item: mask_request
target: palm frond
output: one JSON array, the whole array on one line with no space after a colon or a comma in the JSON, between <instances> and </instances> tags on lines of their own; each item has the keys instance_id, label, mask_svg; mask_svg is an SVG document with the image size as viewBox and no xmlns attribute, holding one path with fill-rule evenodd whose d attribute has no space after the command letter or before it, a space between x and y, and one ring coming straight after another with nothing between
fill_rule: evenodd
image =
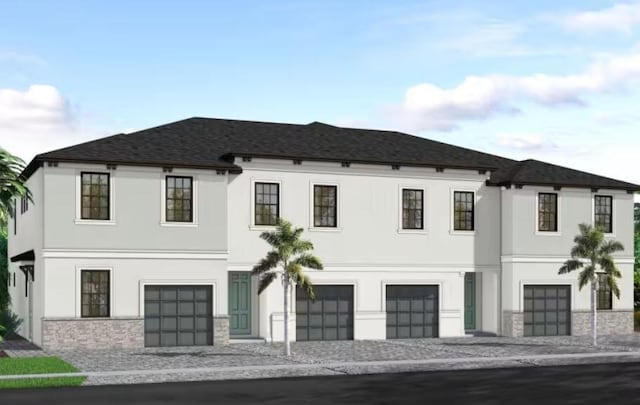
<instances>
[{"instance_id":1,"label":"palm frond","mask_svg":"<svg viewBox=\"0 0 640 405\"><path fill-rule=\"evenodd\" d=\"M313 250L314 246L313 243L307 240L301 240L297 239L293 244L293 254L303 253L308 251Z\"/></svg>"},{"instance_id":2,"label":"palm frond","mask_svg":"<svg viewBox=\"0 0 640 405\"><path fill-rule=\"evenodd\" d=\"M315 293L313 289L313 286L308 276L302 272L302 270L299 266L296 271L296 275L295 280L296 284L301 288L305 290L309 298L313 301L315 301Z\"/></svg>"},{"instance_id":3,"label":"palm frond","mask_svg":"<svg viewBox=\"0 0 640 405\"><path fill-rule=\"evenodd\" d=\"M281 233L277 230L275 231L265 231L260 234L260 238L264 240L272 247L277 249L282 243Z\"/></svg>"},{"instance_id":4,"label":"palm frond","mask_svg":"<svg viewBox=\"0 0 640 405\"><path fill-rule=\"evenodd\" d=\"M616 252L625 250L624 249L624 247L622 243L618 241L612 240L608 240L603 243L599 250L599 254L602 255L609 255Z\"/></svg>"},{"instance_id":5,"label":"palm frond","mask_svg":"<svg viewBox=\"0 0 640 405\"><path fill-rule=\"evenodd\" d=\"M271 270L277 266L280 260L279 252L275 251L268 252L266 257L262 258L259 263L255 265L252 269L252 275L258 275L264 273Z\"/></svg>"},{"instance_id":6,"label":"palm frond","mask_svg":"<svg viewBox=\"0 0 640 405\"><path fill-rule=\"evenodd\" d=\"M306 253L301 255L294 259L294 263L298 264L303 267L320 270L324 269L323 268L323 264L319 258L309 253Z\"/></svg>"},{"instance_id":7,"label":"palm frond","mask_svg":"<svg viewBox=\"0 0 640 405\"><path fill-rule=\"evenodd\" d=\"M273 281L277 276L277 273L273 272L266 272L268 273L263 273L260 278L258 290L258 294L261 294Z\"/></svg>"},{"instance_id":8,"label":"palm frond","mask_svg":"<svg viewBox=\"0 0 640 405\"><path fill-rule=\"evenodd\" d=\"M559 270L558 274L566 274L577 269L581 268L585 265L582 261L575 259L568 259Z\"/></svg>"},{"instance_id":9,"label":"palm frond","mask_svg":"<svg viewBox=\"0 0 640 405\"><path fill-rule=\"evenodd\" d=\"M607 278L607 283L612 293L619 299L620 297L620 289L617 282L617 277L613 277L609 274Z\"/></svg>"},{"instance_id":10,"label":"palm frond","mask_svg":"<svg viewBox=\"0 0 640 405\"><path fill-rule=\"evenodd\" d=\"M581 289L587 284L595 280L595 270L593 266L592 265L588 265L584 267L583 271L580 272L578 277L579 285L579 289Z\"/></svg>"}]
</instances>

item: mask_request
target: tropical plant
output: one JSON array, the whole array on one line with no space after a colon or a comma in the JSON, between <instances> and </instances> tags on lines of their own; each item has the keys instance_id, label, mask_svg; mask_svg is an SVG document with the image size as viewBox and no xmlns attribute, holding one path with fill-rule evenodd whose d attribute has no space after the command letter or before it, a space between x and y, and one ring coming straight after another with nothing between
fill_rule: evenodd
<instances>
[{"instance_id":1,"label":"tropical plant","mask_svg":"<svg viewBox=\"0 0 640 405\"><path fill-rule=\"evenodd\" d=\"M9 302L9 293L8 289L9 277L8 267L7 252L7 238L4 234L0 233L0 312L8 308Z\"/></svg>"},{"instance_id":2,"label":"tropical plant","mask_svg":"<svg viewBox=\"0 0 640 405\"><path fill-rule=\"evenodd\" d=\"M25 165L23 160L18 157L11 154L4 149L0 147L0 227L6 234L6 227L9 218L13 217L14 213L14 199L18 197L27 198L31 201L31 193L26 185L26 180L22 174Z\"/></svg>"},{"instance_id":3,"label":"tropical plant","mask_svg":"<svg viewBox=\"0 0 640 405\"><path fill-rule=\"evenodd\" d=\"M320 259L312 254L313 244L309 241L300 239L304 229L293 227L291 223L283 219L279 219L275 230L262 232L260 237L268 243L272 248L260 262L253 267L252 274L260 276L258 292L260 295L280 274L284 290L283 304L284 316L284 352L287 356L291 355L289 333L289 299L292 287L297 285L305 290L310 298L314 301L315 297L312 284L308 276L303 272L304 268L322 270L323 266Z\"/></svg>"},{"instance_id":4,"label":"tropical plant","mask_svg":"<svg viewBox=\"0 0 640 405\"><path fill-rule=\"evenodd\" d=\"M4 337L8 334L16 334L23 322L23 319L9 309L0 311L0 326L2 326L3 330L0 330L0 337Z\"/></svg>"},{"instance_id":5,"label":"tropical plant","mask_svg":"<svg viewBox=\"0 0 640 405\"><path fill-rule=\"evenodd\" d=\"M611 291L618 299L621 293L616 280L622 276L614 261L612 254L625 249L620 242L612 240L605 240L603 230L584 223L579 225L580 233L574 239L575 244L571 250L571 259L567 260L559 270L559 274L566 274L575 270L582 269L578 276L579 290L590 282L591 286L591 326L593 345L597 345L597 322L596 297L598 286L597 270L599 269L607 275L606 280Z\"/></svg>"}]
</instances>

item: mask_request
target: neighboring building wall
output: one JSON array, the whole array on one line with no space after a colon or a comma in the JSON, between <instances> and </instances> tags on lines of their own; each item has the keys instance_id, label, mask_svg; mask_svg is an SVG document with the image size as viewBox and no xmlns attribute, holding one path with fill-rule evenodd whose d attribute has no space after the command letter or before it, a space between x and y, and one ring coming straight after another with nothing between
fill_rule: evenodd
<instances>
[{"instance_id":1,"label":"neighboring building wall","mask_svg":"<svg viewBox=\"0 0 640 405\"><path fill-rule=\"evenodd\" d=\"M44 201L43 184L45 168L40 168L27 180L27 186L32 193L33 201L29 202L28 209L25 213L21 213L21 203L20 198L17 199L15 220L11 218L8 225L8 258L33 249L36 257L34 265L35 281L31 287L34 296L32 313L33 321L29 323L29 298L25 296L25 275L19 268L19 264L9 262L9 270L12 282L9 291L11 299L11 310L24 320L18 332L25 336L30 336L29 325L33 327L32 335L35 342L39 344L41 335L40 324L39 320L42 316L44 310L42 301L36 298L44 295L44 286L43 279L44 271L41 256L43 245L43 211ZM15 288L13 284L13 274L15 274ZM14 220L17 228L14 232Z\"/></svg>"},{"instance_id":2,"label":"neighboring building wall","mask_svg":"<svg viewBox=\"0 0 640 405\"><path fill-rule=\"evenodd\" d=\"M499 266L499 228L494 225L499 219L499 189L485 186L486 175L480 175L477 171L447 170L441 174L430 168L402 168L396 172L388 166L360 165L354 164L344 169L337 163L304 162L294 166L291 161L255 159L251 162L242 162L243 174L230 177L228 196L229 214L229 269L235 271L248 271L268 250L268 245L258 237L261 232L272 228L252 225L254 181L280 183L280 216L305 229L304 236L315 244L315 254L324 261L324 271L306 271L315 284L355 284L355 316L354 331L356 339L384 339L386 318L384 288L385 284L440 284L441 315L440 324L441 336L464 336L463 312L464 272L487 271L486 289L497 285ZM282 340L282 286L276 281L259 299L260 336ZM338 228L314 228L312 213L313 184L338 185ZM424 189L425 231L406 231L401 229L401 188ZM454 190L476 192L476 231L471 233L452 231L452 194ZM490 293L481 302L483 323L477 328L494 332L498 331L498 311L496 293Z\"/></svg>"},{"instance_id":3,"label":"neighboring building wall","mask_svg":"<svg viewBox=\"0 0 640 405\"><path fill-rule=\"evenodd\" d=\"M603 322L599 329L603 333L625 333L631 331L633 326L631 313L633 309L633 195L619 191L601 190L594 194L591 190L563 188L559 191L549 187L525 187L521 189L502 189L502 226L503 230L502 241L503 250L502 261L502 302L504 334L508 336L522 336L521 321L523 306L523 285L547 284L571 286L572 334L577 335L586 334L584 313L590 309L590 289L588 285L579 291L577 279L579 270L565 275L558 275L558 270L569 256L575 237L579 232L578 223L593 224L593 195L612 195L614 203L613 220L613 233L606 235L607 239L614 239L623 243L625 250L615 255L616 262L623 275L619 282L621 292L620 299L613 298L613 311L601 311ZM558 193L558 232L539 232L537 222L537 196L539 192ZM590 329L587 319L586 326Z\"/></svg>"}]
</instances>

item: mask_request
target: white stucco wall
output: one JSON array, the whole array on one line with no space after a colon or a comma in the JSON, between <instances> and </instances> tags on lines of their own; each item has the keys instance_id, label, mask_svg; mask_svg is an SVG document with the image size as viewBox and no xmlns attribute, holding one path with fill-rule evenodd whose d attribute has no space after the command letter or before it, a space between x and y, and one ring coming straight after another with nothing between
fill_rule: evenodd
<instances>
[{"instance_id":1,"label":"white stucco wall","mask_svg":"<svg viewBox=\"0 0 640 405\"><path fill-rule=\"evenodd\" d=\"M558 275L558 270L569 256L580 223L594 224L594 195L609 195L613 197L613 233L604 235L608 239L614 239L623 243L625 250L615 254L616 262L624 276L619 280L621 298L613 300L613 308L628 310L633 309L633 195L624 191L610 190L599 190L595 192L589 189L563 188L555 191L552 187L525 186L521 189L502 189L502 218L504 231L502 237L502 257L503 309L507 310L522 311L522 287L526 284L566 284L572 286L572 309L585 310L590 308L590 299L588 287L579 292L577 280L578 271L565 275ZM558 232L538 232L537 227L537 196L539 192L558 193Z\"/></svg>"},{"instance_id":2,"label":"white stucco wall","mask_svg":"<svg viewBox=\"0 0 640 405\"><path fill-rule=\"evenodd\" d=\"M230 177L228 196L229 200L229 265L231 270L248 271L268 250L268 245L259 238L261 231L273 228L256 226L252 222L252 197L255 182L275 182L280 184L280 216L305 229L305 237L314 243L316 255L324 261L324 271L307 271L314 284L350 284L355 286L355 301L354 337L358 339L385 339L385 325L384 288L385 284L432 284L440 286L440 336L459 336L464 334L464 272L488 271L486 288L495 287L499 267L500 245L499 209L500 189L485 186L486 176L475 171L447 170L442 174L428 168L404 168L395 172L391 167L353 164L347 169L336 163L305 162L294 166L291 161L271 161L254 158L251 162L241 162L243 174ZM317 229L312 226L313 184L338 185L338 226L334 229ZM282 340L282 286L276 281L260 298L260 335L268 339ZM424 189L425 231L405 231L401 229L401 188ZM471 233L452 231L452 195L454 190L476 192L476 231ZM494 292L486 298L478 296L480 312L478 329L497 332L498 303Z\"/></svg>"},{"instance_id":3,"label":"white stucco wall","mask_svg":"<svg viewBox=\"0 0 640 405\"><path fill-rule=\"evenodd\" d=\"M155 258L134 254L105 253L96 257L78 257L78 255L62 254L45 258L46 275L45 318L77 318L81 317L80 296L80 271L85 270L110 270L111 295L110 299L111 317L144 317L144 286L160 284L209 285L213 286L213 315L227 314L227 275L226 260L222 257L215 259L193 255L190 259L178 254L168 254L161 258Z\"/></svg>"},{"instance_id":4,"label":"white stucco wall","mask_svg":"<svg viewBox=\"0 0 640 405\"><path fill-rule=\"evenodd\" d=\"M162 168L120 166L115 170L106 170L105 165L85 165L60 163L57 168L47 168L45 175L45 194L47 198L45 213L44 245L46 249L79 250L103 249L128 250L227 252L227 216L226 177L210 170L197 170L175 169L170 173L163 173ZM79 178L81 171L89 171L109 173L112 189L112 219L108 221L84 221L79 219ZM194 180L195 203L193 224L163 223L164 181L167 175L178 176L191 176Z\"/></svg>"}]
</instances>

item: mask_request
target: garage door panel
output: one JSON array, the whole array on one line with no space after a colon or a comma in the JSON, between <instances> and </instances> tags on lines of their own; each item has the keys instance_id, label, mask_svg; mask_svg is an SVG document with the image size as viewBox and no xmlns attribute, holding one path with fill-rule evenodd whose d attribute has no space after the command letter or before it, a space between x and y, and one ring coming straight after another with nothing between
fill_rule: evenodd
<instances>
[{"instance_id":1,"label":"garage door panel","mask_svg":"<svg viewBox=\"0 0 640 405\"><path fill-rule=\"evenodd\" d=\"M386 287L387 338L391 339L396 338L410 338L437 337L439 333L438 326L438 286L430 285L390 285Z\"/></svg>"},{"instance_id":2,"label":"garage door panel","mask_svg":"<svg viewBox=\"0 0 640 405\"><path fill-rule=\"evenodd\" d=\"M145 336L145 346L148 347L156 347L160 346L160 334L158 333L146 333Z\"/></svg>"},{"instance_id":3,"label":"garage door panel","mask_svg":"<svg viewBox=\"0 0 640 405\"><path fill-rule=\"evenodd\" d=\"M296 298L296 339L300 341L311 340L338 340L353 339L353 286L337 285L319 285L314 287L316 299L313 303L303 289L297 287Z\"/></svg>"},{"instance_id":4,"label":"garage door panel","mask_svg":"<svg viewBox=\"0 0 640 405\"><path fill-rule=\"evenodd\" d=\"M172 287L167 287L165 288L161 288L161 299L164 301L169 301L169 300L173 301L177 300L177 293L176 288Z\"/></svg>"},{"instance_id":5,"label":"garage door panel","mask_svg":"<svg viewBox=\"0 0 640 405\"><path fill-rule=\"evenodd\" d=\"M183 285L179 286L145 286L145 346L176 346L211 345L213 341L212 296L212 288L208 286L194 286Z\"/></svg>"}]
</instances>

